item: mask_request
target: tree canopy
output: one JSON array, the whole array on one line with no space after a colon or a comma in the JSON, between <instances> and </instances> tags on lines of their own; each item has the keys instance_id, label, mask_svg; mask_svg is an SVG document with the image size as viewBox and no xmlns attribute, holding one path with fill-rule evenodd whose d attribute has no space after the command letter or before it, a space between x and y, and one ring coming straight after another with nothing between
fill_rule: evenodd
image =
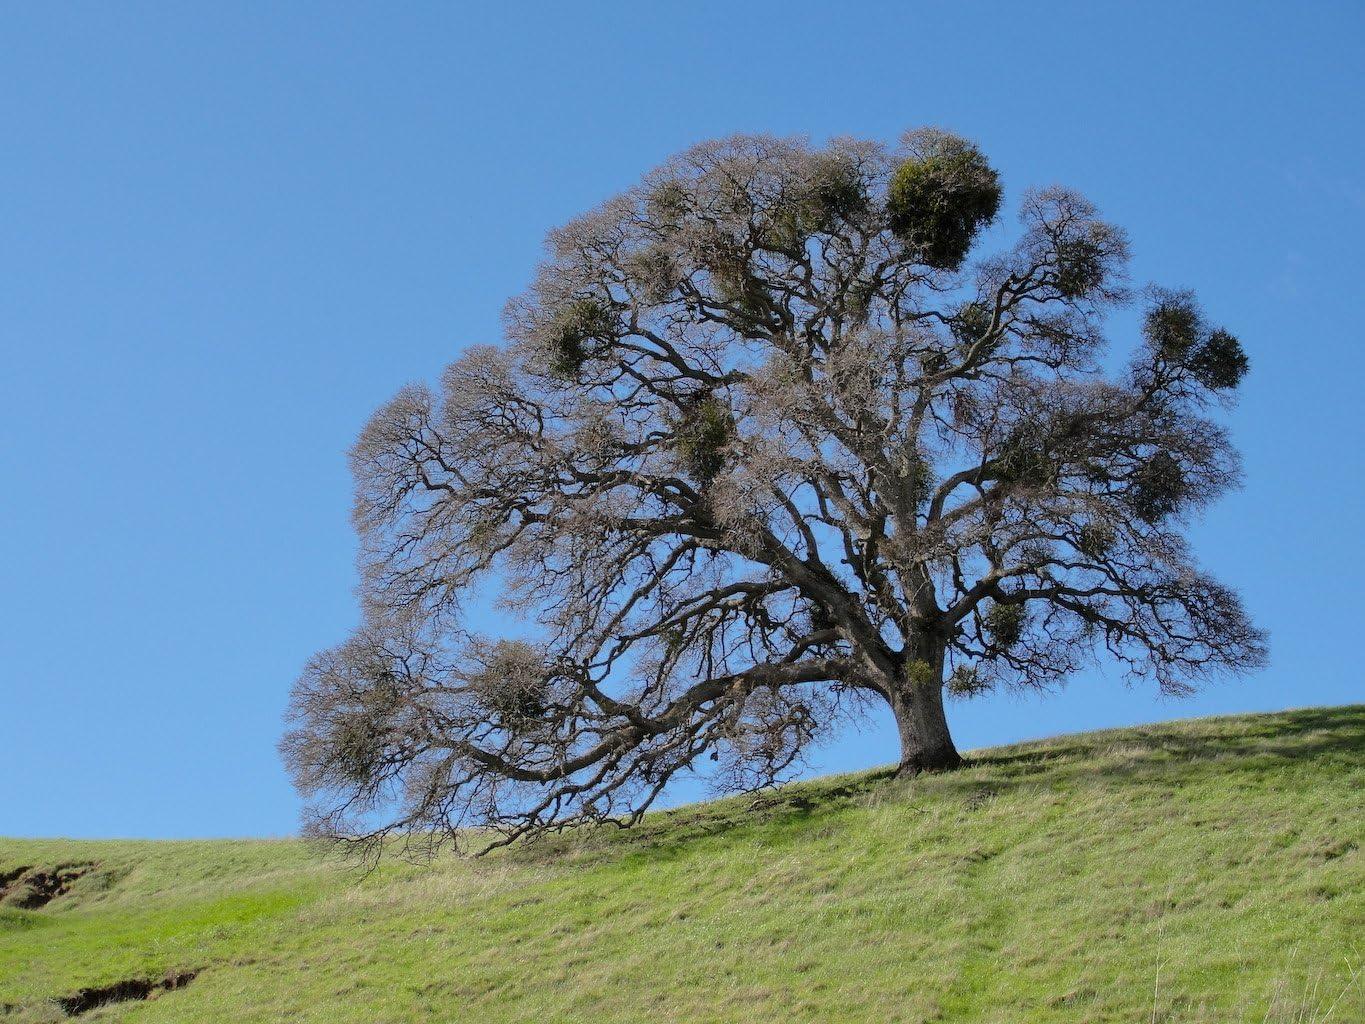
<instances>
[{"instance_id":1,"label":"tree canopy","mask_svg":"<svg viewBox=\"0 0 1365 1024\"><path fill-rule=\"evenodd\" d=\"M1249 368L1242 346L1185 291L1144 288L1142 331L1123 370L1106 358L1109 312L1129 300L1127 236L1077 193L1057 186L1022 193L1013 243L977 254L1003 203L1000 177L973 143L939 130L910 131L898 145L738 136L689 148L601 207L553 232L533 286L506 307L507 344L467 349L434 387L409 386L375 414L352 450L365 620L351 639L311 660L295 687L283 751L318 834L370 842L395 829L439 841L477 824L498 843L580 822L634 822L678 773L704 766L722 786L744 789L777 782L822 733L887 704L899 725L902 772L949 769L961 762L947 727L943 697L976 698L1006 687L1052 687L1101 654L1171 694L1183 694L1215 673L1258 667L1267 648L1233 592L1199 569L1182 532L1195 515L1239 480L1239 459L1216 415ZM494 592L515 622L504 636L481 635L469 626L468 604Z\"/></svg>"}]
</instances>

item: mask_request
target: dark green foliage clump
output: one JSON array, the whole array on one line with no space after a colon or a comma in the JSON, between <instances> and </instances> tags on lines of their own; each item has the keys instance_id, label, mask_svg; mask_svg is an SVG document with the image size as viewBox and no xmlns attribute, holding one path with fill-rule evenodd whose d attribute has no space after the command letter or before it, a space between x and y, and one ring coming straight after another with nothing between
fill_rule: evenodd
<instances>
[{"instance_id":1,"label":"dark green foliage clump","mask_svg":"<svg viewBox=\"0 0 1365 1024\"><path fill-rule=\"evenodd\" d=\"M483 695L482 705L499 724L513 732L523 731L528 724L544 718L547 707L546 697L547 687L541 685L507 686Z\"/></svg>"},{"instance_id":2,"label":"dark green foliage clump","mask_svg":"<svg viewBox=\"0 0 1365 1024\"><path fill-rule=\"evenodd\" d=\"M1185 475L1179 461L1167 452L1158 452L1135 469L1132 476L1129 500L1134 512L1143 520L1149 523L1155 523L1177 510L1186 493Z\"/></svg>"},{"instance_id":3,"label":"dark green foliage clump","mask_svg":"<svg viewBox=\"0 0 1365 1024\"><path fill-rule=\"evenodd\" d=\"M381 666L374 669L369 682L353 691L347 707L338 711L332 723L329 736L331 761L341 776L357 784L373 780L382 761L394 719L400 704L400 695L397 683L391 673Z\"/></svg>"},{"instance_id":4,"label":"dark green foliage clump","mask_svg":"<svg viewBox=\"0 0 1365 1024\"><path fill-rule=\"evenodd\" d=\"M1103 284L1106 276L1105 249L1101 237L1092 236L1069 238L1059 243L1056 255L1057 262L1054 284L1060 294L1068 298L1081 298L1094 292Z\"/></svg>"},{"instance_id":5,"label":"dark green foliage clump","mask_svg":"<svg viewBox=\"0 0 1365 1024\"><path fill-rule=\"evenodd\" d=\"M544 719L550 703L550 687L541 657L530 645L520 642L501 642L489 655L484 670L470 681L470 691L489 720L512 733L521 733Z\"/></svg>"},{"instance_id":6,"label":"dark green foliage clump","mask_svg":"<svg viewBox=\"0 0 1365 1024\"><path fill-rule=\"evenodd\" d=\"M950 329L957 340L964 345L973 343L982 338L990 329L993 318L991 310L983 303L972 301L960 307L950 322Z\"/></svg>"},{"instance_id":7,"label":"dark green foliage clump","mask_svg":"<svg viewBox=\"0 0 1365 1024\"><path fill-rule=\"evenodd\" d=\"M1034 423L1023 423L1018 426L1004 442L995 460L996 474L1001 480L1029 486L1049 486L1057 480L1060 469L1049 450L1049 435L1042 425Z\"/></svg>"},{"instance_id":8,"label":"dark green foliage clump","mask_svg":"<svg viewBox=\"0 0 1365 1024\"><path fill-rule=\"evenodd\" d=\"M811 631L821 632L838 629L838 620L829 613L824 606L816 602L811 602L807 607L807 612L810 622Z\"/></svg>"},{"instance_id":9,"label":"dark green foliage clump","mask_svg":"<svg viewBox=\"0 0 1365 1024\"><path fill-rule=\"evenodd\" d=\"M993 646L1006 651L1017 644L1022 636L1026 620L1026 612L1023 604L1005 604L994 602L985 614L985 629Z\"/></svg>"},{"instance_id":10,"label":"dark green foliage clump","mask_svg":"<svg viewBox=\"0 0 1365 1024\"><path fill-rule=\"evenodd\" d=\"M917 659L909 661L905 668L905 677L912 685L924 689L938 686L940 681L936 671L928 662L922 659Z\"/></svg>"},{"instance_id":11,"label":"dark green foliage clump","mask_svg":"<svg viewBox=\"0 0 1365 1024\"><path fill-rule=\"evenodd\" d=\"M933 471L928 461L918 451L910 451L902 462L901 475L902 479L901 490L915 507L923 506L929 499L934 483Z\"/></svg>"},{"instance_id":12,"label":"dark green foliage clump","mask_svg":"<svg viewBox=\"0 0 1365 1024\"><path fill-rule=\"evenodd\" d=\"M893 469L877 472L876 477L879 489L898 495L897 501L919 508L929 501L935 482L932 464L920 452L910 446L899 452Z\"/></svg>"},{"instance_id":13,"label":"dark green foliage clump","mask_svg":"<svg viewBox=\"0 0 1365 1024\"><path fill-rule=\"evenodd\" d=\"M587 361L615 337L616 326L611 311L604 303L592 298L579 298L570 303L556 319L550 339L552 374L567 379L576 378Z\"/></svg>"},{"instance_id":14,"label":"dark green foliage clump","mask_svg":"<svg viewBox=\"0 0 1365 1024\"><path fill-rule=\"evenodd\" d=\"M1209 337L1191 356L1187 364L1192 374L1205 386L1214 390L1225 390L1237 387L1249 369L1249 361L1237 338L1225 330L1217 329L1210 333Z\"/></svg>"},{"instance_id":15,"label":"dark green foliage clump","mask_svg":"<svg viewBox=\"0 0 1365 1024\"><path fill-rule=\"evenodd\" d=\"M676 181L664 181L653 188L649 193L646 200L648 212L652 220L664 227L676 229L688 211L690 198L686 189Z\"/></svg>"},{"instance_id":16,"label":"dark green foliage clump","mask_svg":"<svg viewBox=\"0 0 1365 1024\"><path fill-rule=\"evenodd\" d=\"M1092 559L1101 559L1109 552L1116 540L1115 531L1105 523L1087 523L1079 529L1077 541L1078 550L1084 555Z\"/></svg>"},{"instance_id":17,"label":"dark green foliage clump","mask_svg":"<svg viewBox=\"0 0 1365 1024\"><path fill-rule=\"evenodd\" d=\"M696 481L705 484L714 479L725 465L726 449L735 435L735 423L731 410L722 402L711 395L686 402L673 426L675 451L686 470Z\"/></svg>"},{"instance_id":18,"label":"dark green foliage clump","mask_svg":"<svg viewBox=\"0 0 1365 1024\"><path fill-rule=\"evenodd\" d=\"M948 693L958 697L967 697L976 696L989 688L981 678L977 667L973 665L956 665L950 675L946 685Z\"/></svg>"},{"instance_id":19,"label":"dark green foliage clump","mask_svg":"<svg viewBox=\"0 0 1365 1024\"><path fill-rule=\"evenodd\" d=\"M857 167L850 160L837 154L822 154L813 164L809 177L801 189L775 208L766 235L766 243L776 250L790 252L801 249L811 235L835 228L839 223L855 217L867 209L867 194Z\"/></svg>"},{"instance_id":20,"label":"dark green foliage clump","mask_svg":"<svg viewBox=\"0 0 1365 1024\"><path fill-rule=\"evenodd\" d=\"M1212 390L1228 390L1237 387L1249 369L1249 361L1237 338L1223 328L1208 330L1193 295L1188 292L1168 292L1159 294L1146 316L1143 333L1154 350L1167 360L1187 368L1196 381Z\"/></svg>"},{"instance_id":21,"label":"dark green foliage clump","mask_svg":"<svg viewBox=\"0 0 1365 1024\"><path fill-rule=\"evenodd\" d=\"M872 304L877 291L875 283L865 278L858 278L849 285L847 293L846 306L846 311L850 318L856 322L866 322L872 310Z\"/></svg>"},{"instance_id":22,"label":"dark green foliage clump","mask_svg":"<svg viewBox=\"0 0 1365 1024\"><path fill-rule=\"evenodd\" d=\"M863 212L867 206L867 197L861 177L856 166L849 160L835 156L828 156L819 163L812 177L806 204L816 223L823 227L837 220L848 220Z\"/></svg>"},{"instance_id":23,"label":"dark green foliage clump","mask_svg":"<svg viewBox=\"0 0 1365 1024\"><path fill-rule=\"evenodd\" d=\"M887 199L890 230L915 251L918 259L934 269L955 270L962 264L979 230L994 218L1000 206L1002 192L998 174L974 145L951 136L939 136L928 153L905 160L891 178Z\"/></svg>"},{"instance_id":24,"label":"dark green foliage clump","mask_svg":"<svg viewBox=\"0 0 1365 1024\"><path fill-rule=\"evenodd\" d=\"M772 301L763 283L752 272L749 265L749 253L734 240L718 233L708 245L704 263L719 296L733 311L732 317L746 335L750 330L760 330L768 322Z\"/></svg>"},{"instance_id":25,"label":"dark green foliage clump","mask_svg":"<svg viewBox=\"0 0 1365 1024\"><path fill-rule=\"evenodd\" d=\"M1162 294L1146 314L1143 331L1148 342L1156 352L1165 358L1177 362L1182 361L1195 345L1202 330L1202 318L1192 295L1186 292Z\"/></svg>"},{"instance_id":26,"label":"dark green foliage clump","mask_svg":"<svg viewBox=\"0 0 1365 1024\"><path fill-rule=\"evenodd\" d=\"M647 303L664 303L673 295L685 276L674 258L664 245L652 245L639 253L631 262L631 270L639 283L641 296Z\"/></svg>"},{"instance_id":27,"label":"dark green foliage clump","mask_svg":"<svg viewBox=\"0 0 1365 1024\"><path fill-rule=\"evenodd\" d=\"M334 768L341 777L358 785L364 785L372 779L381 759L384 747L384 735L373 716L363 711L355 711L338 716L330 733L331 759Z\"/></svg>"}]
</instances>

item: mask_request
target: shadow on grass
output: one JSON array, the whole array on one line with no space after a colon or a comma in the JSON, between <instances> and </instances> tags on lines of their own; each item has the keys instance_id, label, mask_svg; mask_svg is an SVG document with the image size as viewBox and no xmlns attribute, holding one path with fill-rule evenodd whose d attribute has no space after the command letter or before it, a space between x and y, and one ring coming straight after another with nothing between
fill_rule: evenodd
<instances>
[{"instance_id":1,"label":"shadow on grass","mask_svg":"<svg viewBox=\"0 0 1365 1024\"><path fill-rule=\"evenodd\" d=\"M1168 766L1171 760L1209 761L1252 756L1288 761L1344 754L1358 760L1365 752L1365 704L1338 708L1318 708L1271 714L1207 719L1081 734L1060 741L1042 740L972 757L969 766L997 768L1006 773L1044 771L1059 762L1100 758L1117 748L1133 753L1135 747L1145 748L1146 756L1137 759Z\"/></svg>"},{"instance_id":2,"label":"shadow on grass","mask_svg":"<svg viewBox=\"0 0 1365 1024\"><path fill-rule=\"evenodd\" d=\"M579 865L617 860L630 856L647 854L653 862L679 855L700 842L719 835L731 838L745 830L797 831L817 817L857 805L883 788L895 776L892 769L877 769L865 773L812 782L797 782L781 787L648 814L642 822L626 830L599 826L555 836L545 837L502 851L502 857L516 863L543 865L567 859Z\"/></svg>"},{"instance_id":3,"label":"shadow on grass","mask_svg":"<svg viewBox=\"0 0 1365 1024\"><path fill-rule=\"evenodd\" d=\"M795 783L779 789L651 814L635 828L623 831L599 829L545 839L505 852L515 862L544 864L566 859L581 864L647 854L652 860L678 855L711 837L761 829L772 838L798 833L812 826L815 818L876 800L955 803L971 812L991 799L1025 787L1066 788L1114 781L1172 789L1221 775L1236 774L1255 784L1302 761L1328 759L1353 768L1365 763L1365 704L1335 708L1316 708L1270 714L1203 719L1082 734L1000 748L974 756L957 772L898 781L889 768L823 781Z\"/></svg>"},{"instance_id":4,"label":"shadow on grass","mask_svg":"<svg viewBox=\"0 0 1365 1024\"><path fill-rule=\"evenodd\" d=\"M987 786L994 795L1025 786L1070 787L1082 783L1119 781L1173 788L1232 773L1256 785L1302 761L1326 761L1353 768L1365 764L1365 704L1335 708L1317 708L1279 713L1202 719L1076 735L1056 741L1046 740L1005 748L973 757L964 771L924 780L935 798L977 793Z\"/></svg>"}]
</instances>

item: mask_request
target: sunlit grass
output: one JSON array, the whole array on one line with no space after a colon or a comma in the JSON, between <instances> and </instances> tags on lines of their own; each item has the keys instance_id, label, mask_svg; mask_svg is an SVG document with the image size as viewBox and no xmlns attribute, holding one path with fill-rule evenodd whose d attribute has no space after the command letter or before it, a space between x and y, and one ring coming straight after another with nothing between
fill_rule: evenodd
<instances>
[{"instance_id":1,"label":"sunlit grass","mask_svg":"<svg viewBox=\"0 0 1365 1024\"><path fill-rule=\"evenodd\" d=\"M473 862L446 858L421 868L390 859L368 876L292 842L0 842L0 868L94 860L99 867L48 907L33 912L0 908L0 999L16 1022L63 1019L51 998L120 980L202 967L193 984L150 1001L103 1006L81 1020L396 1022L421 1021L1093 1021L1365 1021L1365 978L1351 981L1365 957L1365 706L1197 721L1076 736L980 752L965 771L900 783L877 773L820 780L771 794L689 807L651 818L637 830L579 835Z\"/></svg>"}]
</instances>

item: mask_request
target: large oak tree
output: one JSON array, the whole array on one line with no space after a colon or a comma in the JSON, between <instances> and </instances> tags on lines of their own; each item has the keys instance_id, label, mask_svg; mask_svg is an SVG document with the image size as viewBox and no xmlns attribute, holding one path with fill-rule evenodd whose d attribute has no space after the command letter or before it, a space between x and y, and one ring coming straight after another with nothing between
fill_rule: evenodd
<instances>
[{"instance_id":1,"label":"large oak tree","mask_svg":"<svg viewBox=\"0 0 1365 1024\"><path fill-rule=\"evenodd\" d=\"M1015 242L994 255L972 255L1002 203L1000 179L975 145L940 130L918 130L895 148L849 139L818 147L796 140L740 135L682 152L629 191L549 235L549 255L528 292L507 306L507 346L471 348L446 371L438 389L410 386L377 412L353 449L365 623L350 640L313 658L295 688L284 752L319 834L374 840L392 829L439 838L466 824L490 825L501 841L581 821L634 821L677 773L705 764L723 784L749 788L775 782L821 731L883 701L899 728L902 773L959 766L943 700L1057 683L1101 652L1173 695L1216 673L1259 666L1266 649L1234 593L1195 566L1181 528L1239 477L1238 457L1211 413L1233 393L1248 363L1234 335L1210 325L1189 292L1146 289L1139 339L1125 368L1106 358L1106 315L1125 301L1126 236L1077 193L1054 187L1023 194ZM511 616L506 637L473 632L466 610L495 592Z\"/></svg>"}]
</instances>

